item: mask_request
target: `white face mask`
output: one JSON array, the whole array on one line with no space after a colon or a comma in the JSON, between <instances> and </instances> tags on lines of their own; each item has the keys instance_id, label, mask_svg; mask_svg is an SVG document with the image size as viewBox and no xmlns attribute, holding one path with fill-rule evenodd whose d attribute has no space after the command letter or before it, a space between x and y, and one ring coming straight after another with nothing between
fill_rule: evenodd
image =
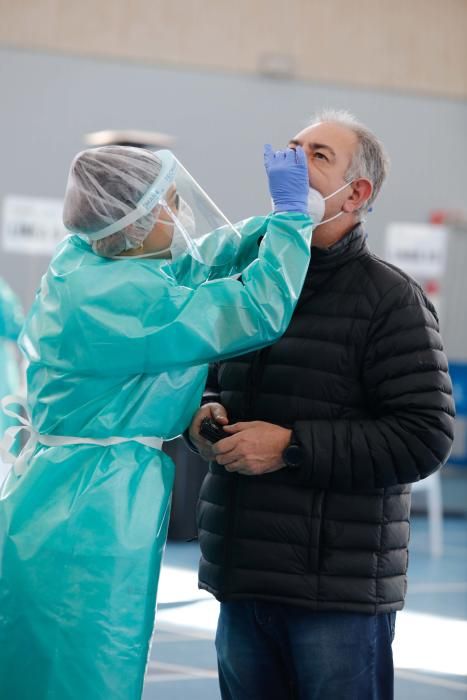
<instances>
[{"instance_id":1,"label":"white face mask","mask_svg":"<svg viewBox=\"0 0 467 700\"><path fill-rule=\"evenodd\" d=\"M162 223L167 226L172 228L172 238L170 246L161 250L138 255L132 255L131 259L152 258L162 258L164 253L169 253L172 261L182 256L186 251L192 247L193 243L189 244L188 241L193 241L196 234L196 227L194 215L190 206L181 198L179 198L179 208L177 214L172 214L176 222L172 220L160 218L155 219L155 223ZM120 256L116 256L112 259L127 259Z\"/></svg>"},{"instance_id":2,"label":"white face mask","mask_svg":"<svg viewBox=\"0 0 467 700\"><path fill-rule=\"evenodd\" d=\"M172 260L179 258L190 246L189 242L193 242L196 236L196 227L194 215L190 206L181 198L179 200L179 209L176 215L177 225L174 224L174 230L170 249Z\"/></svg>"},{"instance_id":3,"label":"white face mask","mask_svg":"<svg viewBox=\"0 0 467 700\"><path fill-rule=\"evenodd\" d=\"M344 189L351 184L352 184L353 180L345 184L329 195L325 197L317 190L311 187L310 186L308 197L308 212L313 222L313 227L315 228L319 225L326 223L335 219L344 213L343 211L338 212L335 216L329 218L323 221L322 219L325 211L325 201L329 199Z\"/></svg>"}]
</instances>

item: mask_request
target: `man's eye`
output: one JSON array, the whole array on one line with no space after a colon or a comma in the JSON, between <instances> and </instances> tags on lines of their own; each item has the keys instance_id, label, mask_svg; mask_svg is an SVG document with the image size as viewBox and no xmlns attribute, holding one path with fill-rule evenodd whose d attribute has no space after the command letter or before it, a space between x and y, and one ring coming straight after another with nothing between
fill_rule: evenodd
<instances>
[{"instance_id":1,"label":"man's eye","mask_svg":"<svg viewBox=\"0 0 467 700\"><path fill-rule=\"evenodd\" d=\"M328 160L327 156L323 153L319 152L315 152L315 154L314 154L316 158L323 159L327 161Z\"/></svg>"}]
</instances>

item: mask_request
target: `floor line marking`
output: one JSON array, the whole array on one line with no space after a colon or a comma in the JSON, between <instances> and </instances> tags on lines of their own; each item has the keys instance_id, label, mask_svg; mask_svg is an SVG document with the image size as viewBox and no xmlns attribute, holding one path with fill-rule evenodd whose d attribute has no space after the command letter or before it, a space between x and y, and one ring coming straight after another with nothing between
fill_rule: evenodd
<instances>
[{"instance_id":1,"label":"floor line marking","mask_svg":"<svg viewBox=\"0 0 467 700\"><path fill-rule=\"evenodd\" d=\"M207 669L166 662L162 662L151 660L148 665L148 671L155 671L157 676L157 671L160 670L161 674L170 674L175 679L181 676L185 676L193 678L199 677L202 678L217 678L218 675L217 670L211 669Z\"/></svg>"},{"instance_id":2,"label":"floor line marking","mask_svg":"<svg viewBox=\"0 0 467 700\"><path fill-rule=\"evenodd\" d=\"M158 622L156 621L156 634L157 630L175 633L176 634L180 634L188 637L192 637L198 640L214 640L215 636L215 631L213 631L180 625L175 623L162 621Z\"/></svg>"},{"instance_id":3,"label":"floor line marking","mask_svg":"<svg viewBox=\"0 0 467 700\"><path fill-rule=\"evenodd\" d=\"M463 683L435 677L416 672L396 669L395 673L396 677L402 679L430 685L442 687L447 689L463 691L467 690L467 683Z\"/></svg>"},{"instance_id":4,"label":"floor line marking","mask_svg":"<svg viewBox=\"0 0 467 700\"><path fill-rule=\"evenodd\" d=\"M217 674L214 676L200 676L184 675L160 674L147 674L145 677L145 683L149 684L150 683L171 682L186 681L209 680L217 680Z\"/></svg>"}]
</instances>

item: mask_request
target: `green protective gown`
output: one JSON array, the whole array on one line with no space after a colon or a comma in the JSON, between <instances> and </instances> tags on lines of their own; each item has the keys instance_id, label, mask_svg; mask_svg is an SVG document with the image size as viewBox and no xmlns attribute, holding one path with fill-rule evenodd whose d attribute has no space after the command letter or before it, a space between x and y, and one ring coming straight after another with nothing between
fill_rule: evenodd
<instances>
[{"instance_id":1,"label":"green protective gown","mask_svg":"<svg viewBox=\"0 0 467 700\"><path fill-rule=\"evenodd\" d=\"M274 341L286 330L310 263L311 219L298 213L243 221L236 264L242 278L213 279L226 272L220 259L211 271L211 281L199 284L206 274L195 264L125 259L117 262L98 257L78 236L68 237L57 250L26 321L20 344L28 362L28 406L33 427L43 435L78 436L89 438L155 436L170 440L185 430L199 405L210 361L250 351ZM21 477L12 469L0 493L0 698L6 700L140 700L155 615L157 587L168 523L174 464L164 452L131 440L111 446L84 444L45 446L39 442Z\"/></svg>"},{"instance_id":2,"label":"green protective gown","mask_svg":"<svg viewBox=\"0 0 467 700\"><path fill-rule=\"evenodd\" d=\"M10 287L0 278L0 399L6 395L17 392L20 382L18 364L15 347L24 319L21 303ZM0 440L6 428L14 424L14 420L7 416L0 410Z\"/></svg>"}]
</instances>

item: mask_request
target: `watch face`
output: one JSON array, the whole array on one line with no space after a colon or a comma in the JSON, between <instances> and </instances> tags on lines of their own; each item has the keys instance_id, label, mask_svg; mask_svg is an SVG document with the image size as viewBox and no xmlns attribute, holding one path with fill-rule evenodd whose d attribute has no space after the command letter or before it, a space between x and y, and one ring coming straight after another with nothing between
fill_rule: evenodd
<instances>
[{"instance_id":1,"label":"watch face","mask_svg":"<svg viewBox=\"0 0 467 700\"><path fill-rule=\"evenodd\" d=\"M288 446L284 452L284 460L287 466L292 467L297 467L301 465L303 458L303 452L302 448L298 445L293 444Z\"/></svg>"}]
</instances>

